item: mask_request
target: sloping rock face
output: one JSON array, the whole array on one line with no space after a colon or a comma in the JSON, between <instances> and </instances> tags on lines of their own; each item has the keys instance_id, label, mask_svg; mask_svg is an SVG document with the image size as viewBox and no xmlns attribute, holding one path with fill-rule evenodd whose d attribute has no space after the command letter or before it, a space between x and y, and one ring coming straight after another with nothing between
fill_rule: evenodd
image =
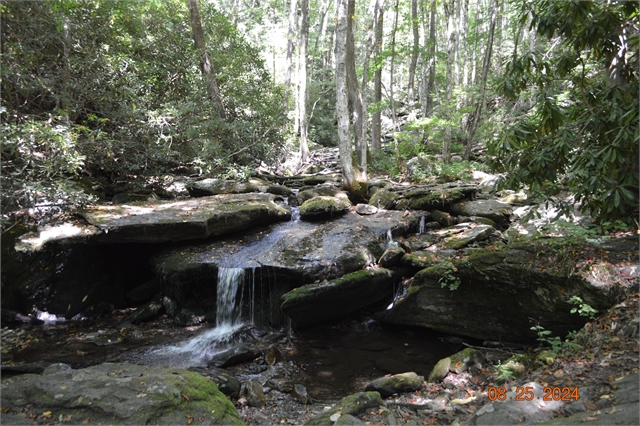
<instances>
[{"instance_id":1,"label":"sloping rock face","mask_svg":"<svg viewBox=\"0 0 640 426\"><path fill-rule=\"evenodd\" d=\"M244 183L220 179L205 179L193 182L187 185L186 188L192 196L196 197L223 194L237 194L254 192L258 192L258 187L252 183Z\"/></svg>"},{"instance_id":2,"label":"sloping rock face","mask_svg":"<svg viewBox=\"0 0 640 426\"><path fill-rule=\"evenodd\" d=\"M175 300L182 306L191 306L195 309L206 310L215 307L216 278L219 268L244 268L247 272L243 285L243 301L258 300L265 304L275 300L275 306L264 306L262 310L270 312L270 322L278 320L280 299L283 294L302 284L325 280L331 280L361 269L375 262L387 247L389 233L394 236L403 235L410 231L415 232L419 220L414 215L388 211L362 217L354 212L349 212L337 219L321 222L292 221L275 225L222 241L171 248L159 254L153 261L158 274L162 277L165 295Z\"/></svg>"},{"instance_id":3,"label":"sloping rock face","mask_svg":"<svg viewBox=\"0 0 640 426\"><path fill-rule=\"evenodd\" d=\"M201 239L214 235L222 235L246 229L253 226L287 220L291 217L290 211L277 204L273 194L231 194L176 201L162 201L120 205L104 205L85 210L79 214L89 225L62 224L56 227L49 227L35 234L25 234L17 245L17 249L24 251L36 251L48 241L75 243L87 242L100 243L155 243Z\"/></svg>"},{"instance_id":4,"label":"sloping rock face","mask_svg":"<svg viewBox=\"0 0 640 426\"><path fill-rule=\"evenodd\" d=\"M569 332L584 326L585 319L570 311L575 306L568 301L573 296L578 296L585 303L599 311L609 308L624 291L625 280L620 279L620 271L604 260L582 265L571 255L573 248L561 239L546 239L529 242L515 243L508 246L499 245L485 249L468 250L467 255L425 268L415 275L404 299L397 301L392 309L381 314L382 319L391 323L425 327L443 332L486 340L522 342L535 340L537 334L530 328L538 324L555 335L564 336ZM452 284L456 284L457 290L450 290Z\"/></svg>"},{"instance_id":5,"label":"sloping rock face","mask_svg":"<svg viewBox=\"0 0 640 426\"><path fill-rule=\"evenodd\" d=\"M61 419L72 424L116 424L164 424L168 425L185 424L189 418L203 424L243 424L234 406L218 389L215 383L195 372L170 368L142 366L126 363L106 363L85 369L73 370L64 365L53 365L46 369L42 375L27 374L2 381L2 407L19 411L21 407L27 406L39 415L49 410L56 419Z\"/></svg>"},{"instance_id":6,"label":"sloping rock face","mask_svg":"<svg viewBox=\"0 0 640 426\"><path fill-rule=\"evenodd\" d=\"M443 184L428 184L405 186L388 186L375 192L368 203L379 208L399 210L411 209L414 210L432 210L436 209L447 211L452 204L465 200L471 200L478 189L477 185L463 182L455 182Z\"/></svg>"},{"instance_id":7,"label":"sloping rock face","mask_svg":"<svg viewBox=\"0 0 640 426\"><path fill-rule=\"evenodd\" d=\"M468 201L457 203L451 206L449 210L452 213L461 216L478 216L490 219L500 226L504 229L508 228L509 218L512 213L512 208L510 204L496 200L476 200L474 201Z\"/></svg>"},{"instance_id":8,"label":"sloping rock face","mask_svg":"<svg viewBox=\"0 0 640 426\"><path fill-rule=\"evenodd\" d=\"M317 284L308 284L293 290L283 295L281 309L283 313L292 319L299 329L344 316L392 295L394 280L392 272L383 268L359 271L348 274L338 279Z\"/></svg>"},{"instance_id":9,"label":"sloping rock face","mask_svg":"<svg viewBox=\"0 0 640 426\"><path fill-rule=\"evenodd\" d=\"M345 197L316 196L305 201L300 207L300 214L301 218L314 220L328 218L345 214L351 205L351 202Z\"/></svg>"}]
</instances>

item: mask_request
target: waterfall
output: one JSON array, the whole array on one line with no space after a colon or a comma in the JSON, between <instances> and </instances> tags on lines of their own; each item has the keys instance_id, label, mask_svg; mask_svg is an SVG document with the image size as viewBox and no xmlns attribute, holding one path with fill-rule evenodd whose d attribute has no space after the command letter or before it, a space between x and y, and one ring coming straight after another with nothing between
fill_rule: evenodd
<instances>
[{"instance_id":1,"label":"waterfall","mask_svg":"<svg viewBox=\"0 0 640 426\"><path fill-rule=\"evenodd\" d=\"M422 215L420 219L418 231L418 234L423 234L425 231L425 222L426 220L424 215Z\"/></svg>"},{"instance_id":2,"label":"waterfall","mask_svg":"<svg viewBox=\"0 0 640 426\"><path fill-rule=\"evenodd\" d=\"M390 229L388 229L386 235L387 243L387 247L397 246L399 245L398 242L394 241L393 240L392 230Z\"/></svg>"},{"instance_id":3,"label":"waterfall","mask_svg":"<svg viewBox=\"0 0 640 426\"><path fill-rule=\"evenodd\" d=\"M245 270L242 268L229 268L219 267L218 271L217 288L217 298L216 327L222 327L229 326L233 328L241 323L241 315L242 301L236 304L238 289L244 280Z\"/></svg>"}]
</instances>

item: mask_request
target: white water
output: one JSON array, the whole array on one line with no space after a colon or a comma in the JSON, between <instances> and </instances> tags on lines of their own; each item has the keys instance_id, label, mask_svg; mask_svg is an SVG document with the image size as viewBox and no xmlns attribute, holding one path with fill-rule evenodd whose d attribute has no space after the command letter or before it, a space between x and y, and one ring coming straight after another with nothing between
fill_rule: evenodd
<instances>
[{"instance_id":1,"label":"white water","mask_svg":"<svg viewBox=\"0 0 640 426\"><path fill-rule=\"evenodd\" d=\"M398 246L398 242L394 241L393 242L393 237L391 229L389 229L386 234L387 242L387 247Z\"/></svg>"},{"instance_id":2,"label":"white water","mask_svg":"<svg viewBox=\"0 0 640 426\"><path fill-rule=\"evenodd\" d=\"M216 327L208 330L179 345L165 347L152 352L151 356L163 358L167 357L170 365L185 368L191 366L205 366L213 355L226 349L225 344L230 342L236 333L243 325L241 313L242 300L238 301L238 291L244 281L245 272L244 268L226 268L220 267L218 271L217 284L217 300Z\"/></svg>"},{"instance_id":3,"label":"white water","mask_svg":"<svg viewBox=\"0 0 640 426\"><path fill-rule=\"evenodd\" d=\"M425 217L423 214L420 219L418 231L418 234L423 234L425 231Z\"/></svg>"}]
</instances>

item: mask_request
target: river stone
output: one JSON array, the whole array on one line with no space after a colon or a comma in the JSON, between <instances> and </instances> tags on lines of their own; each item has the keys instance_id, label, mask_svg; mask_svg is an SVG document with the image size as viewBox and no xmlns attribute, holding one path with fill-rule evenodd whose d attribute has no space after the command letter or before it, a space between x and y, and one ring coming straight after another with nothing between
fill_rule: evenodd
<instances>
[{"instance_id":1,"label":"river stone","mask_svg":"<svg viewBox=\"0 0 640 426\"><path fill-rule=\"evenodd\" d=\"M266 192L269 193L282 196L287 197L293 194L294 194L293 190L285 186L279 185L275 184L277 185L272 185L268 186Z\"/></svg>"},{"instance_id":2,"label":"river stone","mask_svg":"<svg viewBox=\"0 0 640 426\"><path fill-rule=\"evenodd\" d=\"M344 198L324 196L319 196L306 200L300 207L300 217L304 219L321 219L333 217L341 215L347 212L351 204L348 198Z\"/></svg>"},{"instance_id":3,"label":"river stone","mask_svg":"<svg viewBox=\"0 0 640 426\"><path fill-rule=\"evenodd\" d=\"M365 412L370 409L377 408L384 405L384 402L378 392L361 392L346 397L342 399L334 406L330 409L310 419L305 425L325 425L332 424L335 422L330 420L334 414L339 413L341 416L348 415L356 416Z\"/></svg>"},{"instance_id":4,"label":"river stone","mask_svg":"<svg viewBox=\"0 0 640 426\"><path fill-rule=\"evenodd\" d=\"M307 390L302 384L296 383L293 387L292 392L291 390L291 395L294 399L303 404L308 404L309 402L309 398Z\"/></svg>"},{"instance_id":5,"label":"river stone","mask_svg":"<svg viewBox=\"0 0 640 426\"><path fill-rule=\"evenodd\" d=\"M295 289L283 295L281 309L284 314L291 318L299 329L344 316L392 294L394 281L392 272L384 268L365 270L354 272L337 279L316 284L308 284Z\"/></svg>"},{"instance_id":6,"label":"river stone","mask_svg":"<svg viewBox=\"0 0 640 426\"><path fill-rule=\"evenodd\" d=\"M237 194L254 192L258 192L258 187L251 183L244 183L220 179L213 179L209 178L193 182L187 185L186 187L191 196L195 197L226 194Z\"/></svg>"},{"instance_id":7,"label":"river stone","mask_svg":"<svg viewBox=\"0 0 640 426\"><path fill-rule=\"evenodd\" d=\"M218 389L215 383L195 372L165 367L144 366L126 363L106 363L82 369L61 371L46 375L28 374L1 381L1 407L16 411L27 410L40 416L45 411L52 411L56 417L70 418L70 424L81 424L85 418L93 424L184 424L187 418L192 416L196 419L202 417L206 424L242 424L234 406Z\"/></svg>"},{"instance_id":8,"label":"river stone","mask_svg":"<svg viewBox=\"0 0 640 426\"><path fill-rule=\"evenodd\" d=\"M162 289L162 285L161 278L156 276L154 278L131 290L127 294L127 298L135 302L146 302L154 298Z\"/></svg>"},{"instance_id":9,"label":"river stone","mask_svg":"<svg viewBox=\"0 0 640 426\"><path fill-rule=\"evenodd\" d=\"M402 258L405 254L405 250L400 247L395 246L391 246L385 251L378 261L378 263L381 267L385 267L385 268L397 266L400 262Z\"/></svg>"},{"instance_id":10,"label":"river stone","mask_svg":"<svg viewBox=\"0 0 640 426\"><path fill-rule=\"evenodd\" d=\"M421 269L436 265L450 257L448 254L443 253L440 251L418 251L414 253L408 253L403 256L401 260L402 264L414 268L419 268Z\"/></svg>"},{"instance_id":11,"label":"river stone","mask_svg":"<svg viewBox=\"0 0 640 426\"><path fill-rule=\"evenodd\" d=\"M361 425L366 425L367 423L350 414L345 414L341 416L335 421L334 425L348 425L352 426Z\"/></svg>"},{"instance_id":12,"label":"river stone","mask_svg":"<svg viewBox=\"0 0 640 426\"><path fill-rule=\"evenodd\" d=\"M342 198L348 198L346 192L342 191L338 187L329 184L330 185L322 185L316 186L311 188L303 189L298 193L297 198L299 204L302 205L306 201L319 196L335 197Z\"/></svg>"},{"instance_id":13,"label":"river stone","mask_svg":"<svg viewBox=\"0 0 640 426\"><path fill-rule=\"evenodd\" d=\"M432 370L428 377L428 383L437 383L442 382L447 375L448 375L451 364L451 358L447 357L438 361Z\"/></svg>"},{"instance_id":14,"label":"river stone","mask_svg":"<svg viewBox=\"0 0 640 426\"><path fill-rule=\"evenodd\" d=\"M441 210L434 210L430 213L432 213L432 219L444 227L446 227L451 226L456 224L456 221L449 213L440 211Z\"/></svg>"},{"instance_id":15,"label":"river stone","mask_svg":"<svg viewBox=\"0 0 640 426\"><path fill-rule=\"evenodd\" d=\"M232 348L217 354L213 356L208 365L220 368L224 368L251 361L257 358L261 355L261 349L244 344L237 347Z\"/></svg>"},{"instance_id":16,"label":"river stone","mask_svg":"<svg viewBox=\"0 0 640 426\"><path fill-rule=\"evenodd\" d=\"M503 229L506 229L509 225L509 218L513 211L511 205L500 201L489 199L491 200L483 200L467 201L454 204L450 207L449 211L454 214L464 216L477 216L489 218L494 221L497 225Z\"/></svg>"},{"instance_id":17,"label":"river stone","mask_svg":"<svg viewBox=\"0 0 640 426\"><path fill-rule=\"evenodd\" d=\"M255 380L249 380L246 384L246 395L247 401L250 406L260 408L266 406L266 397L263 391L263 388L259 381Z\"/></svg>"},{"instance_id":18,"label":"river stone","mask_svg":"<svg viewBox=\"0 0 640 426\"><path fill-rule=\"evenodd\" d=\"M450 363L449 371L459 374L467 371L470 367L481 368L484 361L485 363L485 358L481 351L471 348L465 348L465 349L449 357Z\"/></svg>"},{"instance_id":19,"label":"river stone","mask_svg":"<svg viewBox=\"0 0 640 426\"><path fill-rule=\"evenodd\" d=\"M404 198L409 201L408 208L415 210L425 210L432 211L436 209L446 210L451 204L471 198L477 189L476 185L460 182L452 182L454 183L420 185L408 191L404 194ZM398 206L402 205L399 202Z\"/></svg>"},{"instance_id":20,"label":"river stone","mask_svg":"<svg viewBox=\"0 0 640 426\"><path fill-rule=\"evenodd\" d=\"M160 315L163 308L163 296L159 293L154 299L141 307L138 308L131 314L124 319L125 323L137 324L157 318Z\"/></svg>"},{"instance_id":21,"label":"river stone","mask_svg":"<svg viewBox=\"0 0 640 426\"><path fill-rule=\"evenodd\" d=\"M482 241L488 238L495 230L491 225L476 225L462 232L449 237L438 243L436 245L439 250L454 249L460 249L472 243Z\"/></svg>"},{"instance_id":22,"label":"river stone","mask_svg":"<svg viewBox=\"0 0 640 426\"><path fill-rule=\"evenodd\" d=\"M273 345L271 345L267 350L265 354L265 361L270 365L274 365L282 361L283 357L277 346Z\"/></svg>"},{"instance_id":23,"label":"river stone","mask_svg":"<svg viewBox=\"0 0 640 426\"><path fill-rule=\"evenodd\" d=\"M398 374L377 379L368 384L365 388L365 391L376 391L380 393L382 397L388 397L395 393L405 393L415 391L421 389L424 377L418 375L414 372L408 372L406 373Z\"/></svg>"},{"instance_id":24,"label":"river stone","mask_svg":"<svg viewBox=\"0 0 640 426\"><path fill-rule=\"evenodd\" d=\"M373 194L369 200L369 204L377 208L382 209L389 210L393 209L397 199L398 195L386 189L380 189Z\"/></svg>"},{"instance_id":25,"label":"river stone","mask_svg":"<svg viewBox=\"0 0 640 426\"><path fill-rule=\"evenodd\" d=\"M363 215L370 215L375 214L378 212L378 208L372 205L359 203L360 204L357 204L355 209L358 214Z\"/></svg>"}]
</instances>

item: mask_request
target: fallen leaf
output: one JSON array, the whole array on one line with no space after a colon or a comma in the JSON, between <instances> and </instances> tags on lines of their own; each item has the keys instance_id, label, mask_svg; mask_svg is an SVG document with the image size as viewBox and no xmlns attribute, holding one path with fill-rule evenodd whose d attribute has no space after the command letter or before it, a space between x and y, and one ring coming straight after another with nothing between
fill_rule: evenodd
<instances>
[{"instance_id":1,"label":"fallen leaf","mask_svg":"<svg viewBox=\"0 0 640 426\"><path fill-rule=\"evenodd\" d=\"M4 413L7 414L5 413L9 413L11 412L11 408L9 407L2 407L4 408L0 408L0 412Z\"/></svg>"},{"instance_id":2,"label":"fallen leaf","mask_svg":"<svg viewBox=\"0 0 640 426\"><path fill-rule=\"evenodd\" d=\"M85 418L82 422L83 425L85 425L89 423L90 419L88 417L86 420Z\"/></svg>"},{"instance_id":3,"label":"fallen leaf","mask_svg":"<svg viewBox=\"0 0 640 426\"><path fill-rule=\"evenodd\" d=\"M564 374L563 370L560 369L560 370L555 371L553 374L554 377L559 378L563 376Z\"/></svg>"},{"instance_id":4,"label":"fallen leaf","mask_svg":"<svg viewBox=\"0 0 640 426\"><path fill-rule=\"evenodd\" d=\"M139 393L141 394L137 394L136 397L139 398L143 398L147 396L147 394L145 393Z\"/></svg>"},{"instance_id":5,"label":"fallen leaf","mask_svg":"<svg viewBox=\"0 0 640 426\"><path fill-rule=\"evenodd\" d=\"M185 400L186 401L188 402L189 401L189 397L185 394L182 394L182 396Z\"/></svg>"},{"instance_id":6,"label":"fallen leaf","mask_svg":"<svg viewBox=\"0 0 640 426\"><path fill-rule=\"evenodd\" d=\"M77 400L78 403L81 403L83 401L83 397L81 396L79 396Z\"/></svg>"},{"instance_id":7,"label":"fallen leaf","mask_svg":"<svg viewBox=\"0 0 640 426\"><path fill-rule=\"evenodd\" d=\"M43 417L48 419L49 418L52 416L52 412L50 411L44 411L42 415Z\"/></svg>"}]
</instances>

